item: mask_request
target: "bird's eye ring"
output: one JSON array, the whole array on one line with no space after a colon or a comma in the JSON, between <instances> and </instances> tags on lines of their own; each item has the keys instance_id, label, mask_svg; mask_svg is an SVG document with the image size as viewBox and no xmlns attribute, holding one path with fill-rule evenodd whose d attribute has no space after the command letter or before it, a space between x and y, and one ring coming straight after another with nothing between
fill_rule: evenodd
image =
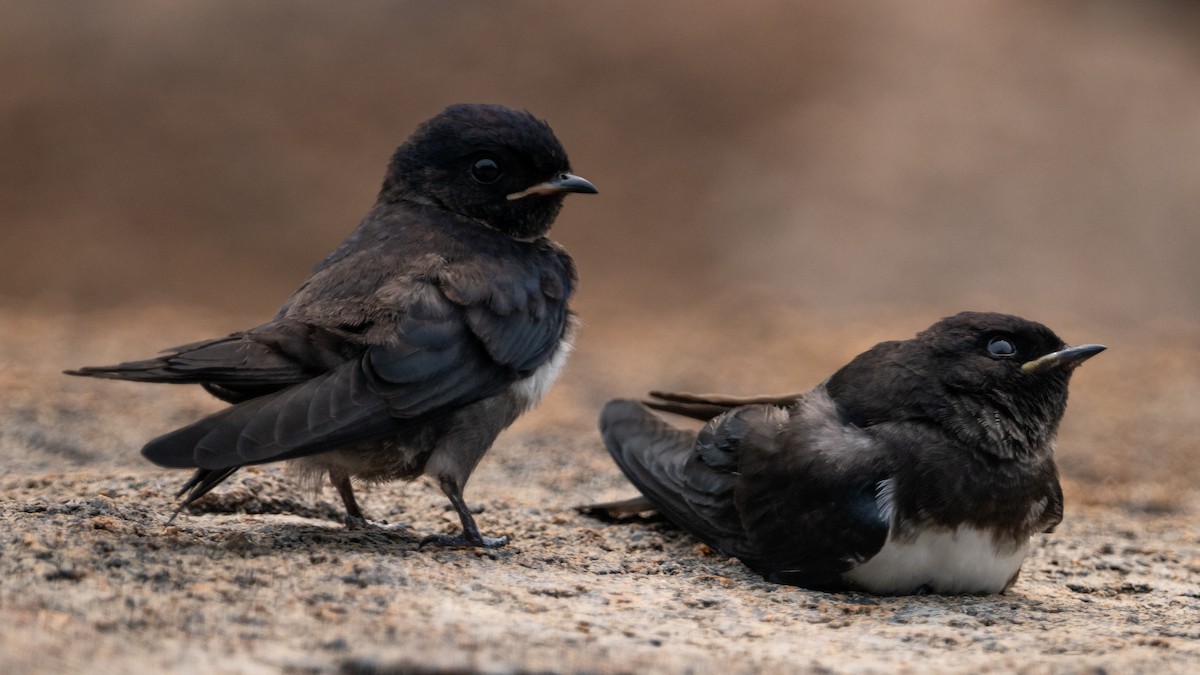
<instances>
[{"instance_id":1,"label":"bird's eye ring","mask_svg":"<svg viewBox=\"0 0 1200 675\"><path fill-rule=\"evenodd\" d=\"M499 180L503 172L495 159L488 157L484 157L475 161L471 168L471 175L476 182L483 184L489 184L494 183Z\"/></svg>"},{"instance_id":2,"label":"bird's eye ring","mask_svg":"<svg viewBox=\"0 0 1200 675\"><path fill-rule=\"evenodd\" d=\"M997 336L990 339L987 346L988 354L994 357L1011 357L1015 355L1017 350L1012 341L1004 337Z\"/></svg>"}]
</instances>

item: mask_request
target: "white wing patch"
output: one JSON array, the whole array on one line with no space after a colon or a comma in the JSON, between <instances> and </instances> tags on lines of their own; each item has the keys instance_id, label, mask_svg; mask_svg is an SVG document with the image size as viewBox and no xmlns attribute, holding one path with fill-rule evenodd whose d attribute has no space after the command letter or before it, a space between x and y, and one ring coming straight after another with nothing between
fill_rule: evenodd
<instances>
[{"instance_id":1,"label":"white wing patch","mask_svg":"<svg viewBox=\"0 0 1200 675\"><path fill-rule=\"evenodd\" d=\"M1015 548L997 546L991 533L961 525L957 529L928 528L911 537L896 538L890 535L881 552L843 575L847 580L868 591L879 594L911 594L925 589L938 594L998 593L1004 590L1019 570L1028 551L1028 540Z\"/></svg>"},{"instance_id":2,"label":"white wing patch","mask_svg":"<svg viewBox=\"0 0 1200 675\"><path fill-rule=\"evenodd\" d=\"M877 484L875 501L883 520L889 524L889 530L890 530L894 513L894 496L895 486L894 479L889 479L882 480Z\"/></svg>"}]
</instances>

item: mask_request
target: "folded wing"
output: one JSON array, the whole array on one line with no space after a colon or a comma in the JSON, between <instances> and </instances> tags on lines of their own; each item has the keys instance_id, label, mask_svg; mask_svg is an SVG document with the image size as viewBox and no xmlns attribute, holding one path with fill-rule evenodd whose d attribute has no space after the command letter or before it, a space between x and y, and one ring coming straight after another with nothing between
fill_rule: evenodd
<instances>
[{"instance_id":1,"label":"folded wing","mask_svg":"<svg viewBox=\"0 0 1200 675\"><path fill-rule=\"evenodd\" d=\"M434 278L411 281L405 304L386 340L363 348L334 367L286 388L240 403L150 442L142 452L151 460L166 466L218 469L306 456L370 439L391 436L447 414L469 403L493 396L532 371L552 354L567 325L565 298L551 298L540 292L541 285L512 285L510 292L469 295ZM568 276L570 270L550 268L544 274ZM470 297L472 304L456 303L451 297Z\"/></svg>"},{"instance_id":2,"label":"folded wing","mask_svg":"<svg viewBox=\"0 0 1200 675\"><path fill-rule=\"evenodd\" d=\"M602 413L600 427L607 447L620 468L650 502L669 519L718 550L737 557L772 581L816 588L841 587L841 573L878 552L886 540L889 524L876 493L887 474L869 435L848 439L841 435L862 433L843 425L822 388L810 395L755 398L747 406L744 399L708 395L654 394L666 404L654 406L684 415L712 417L698 433L675 429L656 417L647 407L632 401L611 401Z\"/></svg>"}]
</instances>

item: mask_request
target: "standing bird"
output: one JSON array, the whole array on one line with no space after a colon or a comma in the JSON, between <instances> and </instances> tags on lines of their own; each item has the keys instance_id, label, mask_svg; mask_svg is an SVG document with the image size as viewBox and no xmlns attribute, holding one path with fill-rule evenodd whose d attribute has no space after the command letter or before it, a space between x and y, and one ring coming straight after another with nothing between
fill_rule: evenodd
<instances>
[{"instance_id":1,"label":"standing bird","mask_svg":"<svg viewBox=\"0 0 1200 675\"><path fill-rule=\"evenodd\" d=\"M1068 379L1076 366L1105 348L1097 344L1069 348L1046 326L1011 315L966 312L942 320L910 340L883 342L861 354L807 394L752 399L653 393L654 402L612 401L604 408L599 425L612 457L649 503L630 502L590 507L605 513L653 508L715 549L738 558L770 581L824 590L859 589L878 594L1003 592L1015 581L1033 533L1052 531L1062 518L1062 494L1053 457L1053 442L1067 403ZM645 407L708 420L698 433L671 428Z\"/></svg>"},{"instance_id":2,"label":"standing bird","mask_svg":"<svg viewBox=\"0 0 1200 675\"><path fill-rule=\"evenodd\" d=\"M508 539L482 536L461 494L471 472L501 431L539 400L553 383L571 350L575 319L567 304L577 279L572 259L546 235L568 193L596 193L594 185L572 174L566 152L547 124L530 114L497 105L454 104L421 125L394 153L374 208L347 239L318 266L268 323L222 338L176 347L153 359L66 372L75 375L146 382L195 383L232 406L149 442L141 452L157 465L198 469L180 491L185 508L243 466L288 459L302 474L319 479L326 473L345 503L348 525L364 521L352 489L352 479L373 482L434 476L463 522L461 535L426 538L446 545L502 546Z\"/></svg>"}]
</instances>

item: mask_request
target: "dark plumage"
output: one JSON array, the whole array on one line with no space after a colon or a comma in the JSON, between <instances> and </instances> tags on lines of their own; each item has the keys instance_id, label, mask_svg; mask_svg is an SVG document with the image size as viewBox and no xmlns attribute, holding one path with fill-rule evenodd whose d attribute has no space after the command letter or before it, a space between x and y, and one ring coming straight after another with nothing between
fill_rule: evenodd
<instances>
[{"instance_id":1,"label":"dark plumage","mask_svg":"<svg viewBox=\"0 0 1200 675\"><path fill-rule=\"evenodd\" d=\"M612 401L603 410L599 427L612 457L649 503L626 502L613 505L618 516L652 508L717 550L737 557L769 580L818 589L856 588L882 594L1002 592L1015 580L1032 534L1051 531L1062 519L1062 495L1051 448L1066 405L1069 377L1075 366L1104 348L1091 344L1070 349L1047 327L1017 317L990 313L964 313L942 320L910 340L881 343L860 355L809 393L752 399L655 393L651 402ZM672 428L649 411L649 407L708 421L699 433ZM605 513L610 504L590 508Z\"/></svg>"},{"instance_id":2,"label":"dark plumage","mask_svg":"<svg viewBox=\"0 0 1200 675\"><path fill-rule=\"evenodd\" d=\"M429 475L435 477L462 519L463 535L436 538L443 543L498 546L507 540L483 538L461 496L473 468L502 430L539 400L553 382L571 349L574 320L567 304L577 278L567 252L545 236L569 192L596 193L591 183L571 174L566 153L548 125L529 114L496 105L454 105L421 125L393 156L376 205L360 225L308 278L268 323L221 338L174 348L157 358L112 366L83 368L68 374L137 381L199 384L233 406L149 442L142 454L162 466L198 469L183 489L186 506L243 466L288 459L308 474L327 474L343 498L349 519L361 520L350 479L380 481Z\"/></svg>"}]
</instances>

